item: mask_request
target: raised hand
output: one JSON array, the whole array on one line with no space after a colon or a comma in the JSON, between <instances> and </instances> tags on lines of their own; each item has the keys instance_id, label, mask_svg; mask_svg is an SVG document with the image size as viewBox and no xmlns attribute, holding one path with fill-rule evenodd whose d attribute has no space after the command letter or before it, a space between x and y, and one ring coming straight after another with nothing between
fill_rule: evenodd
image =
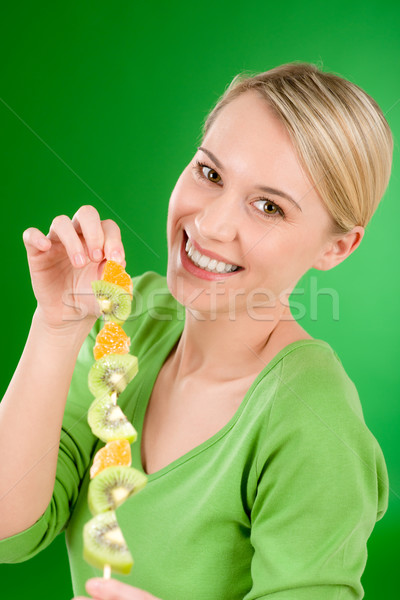
<instances>
[{"instance_id":1,"label":"raised hand","mask_svg":"<svg viewBox=\"0 0 400 600\"><path fill-rule=\"evenodd\" d=\"M99 315L98 307L91 290L90 281L100 279L105 258L111 259L125 266L124 250L118 225L112 220L101 220L98 212L92 205L81 206L72 219L64 215L58 216L54 218L47 236L37 229L32 227L24 231L23 238L26 248L33 289L38 303L37 311L46 326L57 329L74 327L80 320L89 320L89 327Z\"/></svg>"}]
</instances>

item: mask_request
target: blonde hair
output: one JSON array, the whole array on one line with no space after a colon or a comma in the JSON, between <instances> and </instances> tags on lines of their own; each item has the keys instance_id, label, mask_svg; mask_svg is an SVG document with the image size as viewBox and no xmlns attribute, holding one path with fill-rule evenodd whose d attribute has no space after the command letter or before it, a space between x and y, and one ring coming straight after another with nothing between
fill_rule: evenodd
<instances>
[{"instance_id":1,"label":"blonde hair","mask_svg":"<svg viewBox=\"0 0 400 600\"><path fill-rule=\"evenodd\" d=\"M333 220L332 233L345 233L352 230L355 225L366 226L374 213L388 185L392 163L393 141L391 131L382 111L374 99L358 86L334 73L322 72L314 63L292 62L255 75L241 73L237 74L204 120L202 135L204 139L220 111L237 96L249 90L257 90L287 129L306 174L324 203Z\"/></svg>"}]
</instances>

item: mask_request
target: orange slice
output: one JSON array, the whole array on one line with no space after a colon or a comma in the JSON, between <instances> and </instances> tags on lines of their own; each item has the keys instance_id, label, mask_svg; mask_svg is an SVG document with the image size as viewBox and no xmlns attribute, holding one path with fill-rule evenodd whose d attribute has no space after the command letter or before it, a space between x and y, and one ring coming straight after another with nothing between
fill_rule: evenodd
<instances>
[{"instance_id":1,"label":"orange slice","mask_svg":"<svg viewBox=\"0 0 400 600\"><path fill-rule=\"evenodd\" d=\"M105 355L110 354L124 354L129 352L130 346L130 339L120 325L112 321L105 323L104 327L98 332L95 345L93 349L94 358L98 360Z\"/></svg>"},{"instance_id":2,"label":"orange slice","mask_svg":"<svg viewBox=\"0 0 400 600\"><path fill-rule=\"evenodd\" d=\"M131 278L120 264L112 260L108 260L105 265L104 270L102 275L102 279L109 282L117 285L121 287L129 293L132 298L133 296L133 286Z\"/></svg>"},{"instance_id":3,"label":"orange slice","mask_svg":"<svg viewBox=\"0 0 400 600\"><path fill-rule=\"evenodd\" d=\"M131 449L129 441L125 439L109 441L106 445L97 452L94 458L93 463L90 469L90 478L92 479L107 467L116 466L131 466Z\"/></svg>"}]
</instances>

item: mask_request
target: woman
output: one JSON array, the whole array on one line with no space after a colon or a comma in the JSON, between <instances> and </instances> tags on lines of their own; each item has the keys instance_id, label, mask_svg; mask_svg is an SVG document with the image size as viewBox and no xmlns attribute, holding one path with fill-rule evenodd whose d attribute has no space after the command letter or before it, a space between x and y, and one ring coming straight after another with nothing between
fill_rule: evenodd
<instances>
[{"instance_id":1,"label":"woman","mask_svg":"<svg viewBox=\"0 0 400 600\"><path fill-rule=\"evenodd\" d=\"M314 339L292 318L288 299L298 280L311 268L328 270L343 262L358 246L389 181L393 142L389 128L377 104L357 86L333 74L321 73L313 64L293 63L247 78L236 77L205 122L202 142L172 191L168 216L168 265L166 278L150 271L134 278L136 301L132 317L125 324L140 371L118 402L139 433L132 450L132 465L148 474L148 486L117 509L118 521L136 562L130 575L104 582L94 579L86 585L91 597L135 600L226 599L328 600L363 597L361 579L367 557L366 544L376 521L384 515L388 501L388 477L382 451L365 424L357 392L333 349L324 340ZM99 327L94 300L88 293L91 280L100 278L105 257L125 263L119 228L113 221L101 221L95 207L83 206L73 218L55 217L47 237L34 227L23 232L37 305L25 351L1 406L0 439L5 474L1 479L2 513L0 552L3 561L14 562L29 559L65 528L75 594L84 594L86 581L99 573L82 560L82 525L91 518L87 505L88 469L100 444L88 427L86 415L93 398L87 388L87 373L93 361L92 349Z\"/></svg>"}]
</instances>

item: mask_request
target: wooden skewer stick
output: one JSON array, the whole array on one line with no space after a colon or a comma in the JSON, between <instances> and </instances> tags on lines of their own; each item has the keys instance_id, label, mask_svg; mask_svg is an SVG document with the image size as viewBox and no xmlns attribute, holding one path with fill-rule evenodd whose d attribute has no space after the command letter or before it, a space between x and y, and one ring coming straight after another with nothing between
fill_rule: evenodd
<instances>
[{"instance_id":1,"label":"wooden skewer stick","mask_svg":"<svg viewBox=\"0 0 400 600\"><path fill-rule=\"evenodd\" d=\"M110 579L111 577L111 566L105 563L103 573L103 578L106 579Z\"/></svg>"},{"instance_id":2,"label":"wooden skewer stick","mask_svg":"<svg viewBox=\"0 0 400 600\"><path fill-rule=\"evenodd\" d=\"M115 392L114 391L111 395L111 399L113 404L116 405L117 403L117 393Z\"/></svg>"}]
</instances>

